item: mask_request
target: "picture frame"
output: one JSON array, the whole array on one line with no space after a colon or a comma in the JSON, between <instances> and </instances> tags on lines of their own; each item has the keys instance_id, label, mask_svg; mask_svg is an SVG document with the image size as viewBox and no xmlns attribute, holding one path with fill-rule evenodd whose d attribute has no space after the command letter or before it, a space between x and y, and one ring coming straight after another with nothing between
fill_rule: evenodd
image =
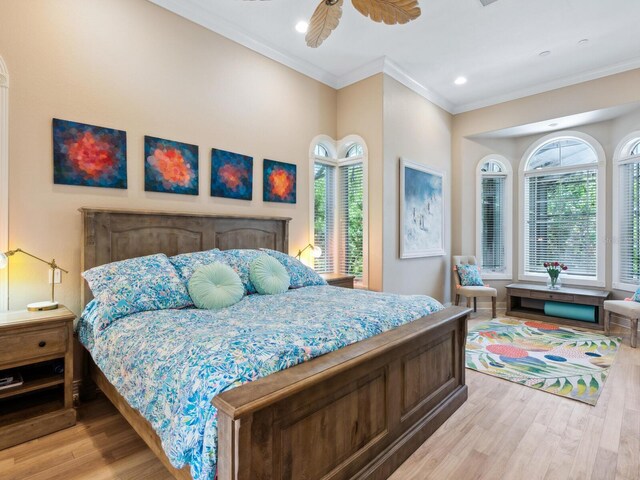
<instances>
[{"instance_id":1,"label":"picture frame","mask_svg":"<svg viewBox=\"0 0 640 480\"><path fill-rule=\"evenodd\" d=\"M401 259L441 256L446 255L445 246L445 208L444 173L420 163L413 162L405 158L400 158L400 229L399 238L400 250L399 254Z\"/></svg>"}]
</instances>

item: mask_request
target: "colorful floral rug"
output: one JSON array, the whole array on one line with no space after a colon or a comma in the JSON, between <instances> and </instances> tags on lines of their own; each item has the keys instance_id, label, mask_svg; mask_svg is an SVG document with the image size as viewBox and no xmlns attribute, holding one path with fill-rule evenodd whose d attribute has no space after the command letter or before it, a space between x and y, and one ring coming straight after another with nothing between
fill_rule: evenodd
<instances>
[{"instance_id":1,"label":"colorful floral rug","mask_svg":"<svg viewBox=\"0 0 640 480\"><path fill-rule=\"evenodd\" d=\"M499 319L478 325L470 330L467 337L466 356L466 366L471 369L554 394L566 397L592 405L596 404L620 344L620 338L607 336L589 331L584 331L537 321L522 321L514 319Z\"/></svg>"}]
</instances>

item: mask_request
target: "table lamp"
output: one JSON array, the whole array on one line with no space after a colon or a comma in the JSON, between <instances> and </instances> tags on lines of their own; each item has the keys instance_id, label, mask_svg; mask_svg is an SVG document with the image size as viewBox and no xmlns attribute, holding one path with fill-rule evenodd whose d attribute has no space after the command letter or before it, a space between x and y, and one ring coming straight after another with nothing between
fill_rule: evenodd
<instances>
[{"instance_id":1,"label":"table lamp","mask_svg":"<svg viewBox=\"0 0 640 480\"><path fill-rule=\"evenodd\" d=\"M311 244L308 244L307 246L297 252L296 258L300 259L302 255L306 250L310 248L313 250L312 254L314 258L318 258L322 256L322 249L319 247L315 246Z\"/></svg>"},{"instance_id":2,"label":"table lamp","mask_svg":"<svg viewBox=\"0 0 640 480\"><path fill-rule=\"evenodd\" d=\"M35 302L27 305L27 310L32 311L40 311L57 309L59 305L55 300L55 271L60 270L65 273L69 273L68 271L59 267L56 263L55 259L47 261L23 250L19 248L18 249L12 250L2 253L0 251L0 269L4 269L8 264L8 257L15 255L17 253L21 253L47 264L52 270L51 297L50 301Z\"/></svg>"}]
</instances>

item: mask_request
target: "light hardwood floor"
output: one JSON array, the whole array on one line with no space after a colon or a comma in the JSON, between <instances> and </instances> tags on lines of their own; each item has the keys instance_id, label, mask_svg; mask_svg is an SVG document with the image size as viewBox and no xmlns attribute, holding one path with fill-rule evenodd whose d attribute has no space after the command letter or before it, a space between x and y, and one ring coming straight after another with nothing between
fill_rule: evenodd
<instances>
[{"instance_id":1,"label":"light hardwood floor","mask_svg":"<svg viewBox=\"0 0 640 480\"><path fill-rule=\"evenodd\" d=\"M493 479L498 480L519 479L640 480L640 349L631 349L626 335L597 406L593 407L468 370L469 400L393 474L391 480L456 479ZM27 480L79 479L162 480L171 478L166 470L112 406L102 396L98 399L81 407L78 412L79 420L75 427L0 452L0 478ZM481 314L470 324L489 318Z\"/></svg>"}]
</instances>

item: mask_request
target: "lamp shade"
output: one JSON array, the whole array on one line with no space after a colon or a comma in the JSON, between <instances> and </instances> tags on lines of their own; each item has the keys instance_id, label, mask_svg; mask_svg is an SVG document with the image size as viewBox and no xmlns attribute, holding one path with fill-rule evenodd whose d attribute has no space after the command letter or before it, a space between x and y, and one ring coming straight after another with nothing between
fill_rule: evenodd
<instances>
[{"instance_id":1,"label":"lamp shade","mask_svg":"<svg viewBox=\"0 0 640 480\"><path fill-rule=\"evenodd\" d=\"M313 256L314 258L318 258L322 256L322 250L320 247L316 246L314 247L313 248Z\"/></svg>"},{"instance_id":2,"label":"lamp shade","mask_svg":"<svg viewBox=\"0 0 640 480\"><path fill-rule=\"evenodd\" d=\"M8 264L8 258L5 253L0 252L0 269L5 269Z\"/></svg>"}]
</instances>

